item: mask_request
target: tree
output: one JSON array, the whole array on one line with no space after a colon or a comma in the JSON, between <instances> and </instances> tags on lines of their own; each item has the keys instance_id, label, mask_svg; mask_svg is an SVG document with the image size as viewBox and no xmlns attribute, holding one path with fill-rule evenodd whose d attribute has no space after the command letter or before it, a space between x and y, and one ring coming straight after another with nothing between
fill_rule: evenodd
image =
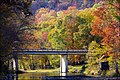
<instances>
[{"instance_id":1,"label":"tree","mask_svg":"<svg viewBox=\"0 0 120 80\"><path fill-rule=\"evenodd\" d=\"M50 64L53 68L57 68L60 67L60 56L58 55L50 55L50 57L48 56L50 63Z\"/></svg>"},{"instance_id":2,"label":"tree","mask_svg":"<svg viewBox=\"0 0 120 80\"><path fill-rule=\"evenodd\" d=\"M93 74L90 72L94 72L93 71L98 73L99 73L100 69L100 64L99 66L100 62L104 62L108 61L111 62L112 61L112 57L107 54L109 54L109 50L110 50L112 49L108 46L102 46L95 41L92 41L89 45L88 50L89 50L86 56L87 60L88 65L87 63L87 69L86 70L88 73L87 74L91 73L89 74ZM92 71L90 70L94 70Z\"/></svg>"},{"instance_id":3,"label":"tree","mask_svg":"<svg viewBox=\"0 0 120 80\"><path fill-rule=\"evenodd\" d=\"M117 56L118 56L120 52L119 51L119 47L120 43L119 38L120 40L119 33L119 19L118 21L119 13L118 15L119 11L116 7L117 6L113 6L109 5L106 1L105 3L104 1L103 6L101 6L98 8L97 9L94 13L95 18L96 17L94 21L93 21L91 34L94 35L100 36L102 39L102 40L101 44L107 46L111 47L112 48L109 52L110 55L111 53L115 55L112 56L116 64L118 60L119 63L119 60ZM113 2L113 5L117 5L117 3L115 2Z\"/></svg>"},{"instance_id":4,"label":"tree","mask_svg":"<svg viewBox=\"0 0 120 80\"><path fill-rule=\"evenodd\" d=\"M94 18L92 14L94 10L95 9L89 9L88 11L88 9L81 11L83 10L78 10L74 7L69 7L68 10L66 10L62 12L62 11L58 13L58 16L56 21L55 26L49 33L48 35L48 39L51 44L52 48L57 49L83 49L87 48L88 44L93 40L95 36L92 36L90 33L91 29L91 25L93 18ZM80 58L80 55L79 57L76 55L71 55L71 59L69 55L69 60L74 62L71 63L77 62L77 58L81 59ZM65 16L60 15L62 14Z\"/></svg>"},{"instance_id":5,"label":"tree","mask_svg":"<svg viewBox=\"0 0 120 80\"><path fill-rule=\"evenodd\" d=\"M18 33L20 29L21 25L22 27L26 24L23 24L26 22L22 19L26 19L24 18L31 14L29 11L29 9L28 9L31 4L31 0L26 2L26 0L19 1L13 0L1 0L0 3L0 53L1 51L0 55L0 59L1 57L0 62L3 64L0 67L0 72L3 72L3 74L8 71L7 61L13 57L11 53L12 53L12 49L15 48L17 48L19 46L19 42L20 42L18 37ZM21 5L22 4L24 5Z\"/></svg>"}]
</instances>

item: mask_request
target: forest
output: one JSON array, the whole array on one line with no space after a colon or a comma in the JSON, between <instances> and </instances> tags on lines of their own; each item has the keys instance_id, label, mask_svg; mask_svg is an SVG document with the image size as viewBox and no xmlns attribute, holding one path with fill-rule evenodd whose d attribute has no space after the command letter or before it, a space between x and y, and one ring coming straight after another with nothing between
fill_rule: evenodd
<instances>
[{"instance_id":1,"label":"forest","mask_svg":"<svg viewBox=\"0 0 120 80\"><path fill-rule=\"evenodd\" d=\"M103 62L107 61L109 62L110 70L113 71L116 69L116 65L117 63L120 68L120 38L119 34L120 30L119 25L120 18L119 11L120 7L119 5L120 1L118 0L110 0L106 1L102 0L94 0L90 2L89 0L85 0L80 4L75 4L82 0L67 0L65 3L64 0L58 0L58 2L55 2L55 0L50 0L52 1L46 0L42 1L36 0L40 3L45 3L43 4L45 5L41 4L37 8L33 9L35 6L32 5L33 0L24 0L15 2L16 0L12 2L8 0L9 2L10 3L4 2L6 1L1 2L0 11L0 49L1 51L0 56L0 60L2 63L1 69L0 71L3 72L7 69L8 69L7 64L8 60L12 58L13 57L12 50L15 49L52 49L59 50L64 49L73 50L71 49L80 50L89 50L91 51L86 54L88 55L69 55L69 65L73 65L72 66L80 64L80 62L84 61L88 62L85 65L85 74L90 74L90 70L92 70L98 72L99 64L99 62ZM45 55L22 55L24 56L19 56L19 68L25 69L26 70L31 69L31 65L37 66L34 69L59 68L59 64L60 60L58 55L51 55L53 56ZM113 75L114 72L110 72L107 74ZM119 73L118 69L115 73ZM50 4L51 4L50 6L46 6ZM32 13L30 9L34 10L32 11ZM63 7L61 6L66 5ZM53 2L54 5L52 5Z\"/></svg>"}]
</instances>

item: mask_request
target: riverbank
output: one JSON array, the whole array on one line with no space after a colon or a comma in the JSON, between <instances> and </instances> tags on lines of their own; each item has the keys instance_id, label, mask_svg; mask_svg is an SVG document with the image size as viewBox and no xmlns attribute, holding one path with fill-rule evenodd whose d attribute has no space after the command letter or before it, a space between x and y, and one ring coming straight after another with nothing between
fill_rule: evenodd
<instances>
[{"instance_id":1,"label":"riverbank","mask_svg":"<svg viewBox=\"0 0 120 80\"><path fill-rule=\"evenodd\" d=\"M59 72L59 68L55 69L43 69L31 70L25 70L21 69L19 70L25 73L32 72L36 72L47 73L45 72L49 73L54 72Z\"/></svg>"},{"instance_id":2,"label":"riverbank","mask_svg":"<svg viewBox=\"0 0 120 80\"><path fill-rule=\"evenodd\" d=\"M87 71L86 73L84 66L70 66L69 64L68 68L68 72L71 73L80 73L81 75L94 76L98 76L99 74L98 73L94 74L90 74L89 72L89 75ZM60 68L55 68L57 69L44 69L30 70L26 70L20 69L19 71L23 73L59 73L60 72ZM111 77L112 76L116 77L120 76L120 74L116 74L115 71L111 70L109 71L107 71L106 74L102 74L104 73L100 74L103 76L107 76ZM93 71L91 68L91 73ZM96 72L95 70L94 73Z\"/></svg>"},{"instance_id":3,"label":"riverbank","mask_svg":"<svg viewBox=\"0 0 120 80\"><path fill-rule=\"evenodd\" d=\"M46 73L59 72L60 72L60 68L55 68L57 69L41 69L33 70L29 70L19 69L19 71L21 71L25 73L31 72L35 72ZM81 69L82 71L82 66L68 66L68 72L75 73L79 73L80 71Z\"/></svg>"}]
</instances>

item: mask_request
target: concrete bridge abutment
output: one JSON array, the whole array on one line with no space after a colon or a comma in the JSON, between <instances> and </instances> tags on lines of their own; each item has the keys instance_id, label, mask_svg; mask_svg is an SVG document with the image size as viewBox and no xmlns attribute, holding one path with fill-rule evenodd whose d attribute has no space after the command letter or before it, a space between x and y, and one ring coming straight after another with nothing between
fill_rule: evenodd
<instances>
[{"instance_id":1,"label":"concrete bridge abutment","mask_svg":"<svg viewBox=\"0 0 120 80\"><path fill-rule=\"evenodd\" d=\"M68 55L64 54L62 55L60 55L60 73L63 74L67 73L68 71Z\"/></svg>"}]
</instances>

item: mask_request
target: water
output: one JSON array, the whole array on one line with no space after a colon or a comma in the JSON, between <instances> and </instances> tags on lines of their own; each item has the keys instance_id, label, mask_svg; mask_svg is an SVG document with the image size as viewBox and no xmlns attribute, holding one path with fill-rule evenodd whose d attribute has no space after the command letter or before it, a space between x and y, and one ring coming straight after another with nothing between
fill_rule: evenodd
<instances>
[{"instance_id":1,"label":"water","mask_svg":"<svg viewBox=\"0 0 120 80\"><path fill-rule=\"evenodd\" d=\"M37 79L42 80L42 77L49 76L59 76L59 74L57 73L23 73L25 74L20 74L18 75L18 79L32 79L30 80Z\"/></svg>"},{"instance_id":2,"label":"water","mask_svg":"<svg viewBox=\"0 0 120 80\"><path fill-rule=\"evenodd\" d=\"M36 72L34 73L30 73L16 74L10 74L6 77L4 79L0 79L1 80L57 80L61 79L68 80L120 80L120 77L110 77L112 78L108 77L96 77L88 76L80 75L80 73L74 73L62 74L55 72L57 73L42 73Z\"/></svg>"},{"instance_id":3,"label":"water","mask_svg":"<svg viewBox=\"0 0 120 80\"><path fill-rule=\"evenodd\" d=\"M51 79L60 79L58 78L62 79L66 79L66 76L76 76L81 74L79 73L70 73L64 74L66 73L62 74L58 73L59 72L53 73L42 73L36 72L32 72L30 73L16 74L8 74L6 78L6 80L38 80Z\"/></svg>"}]
</instances>

